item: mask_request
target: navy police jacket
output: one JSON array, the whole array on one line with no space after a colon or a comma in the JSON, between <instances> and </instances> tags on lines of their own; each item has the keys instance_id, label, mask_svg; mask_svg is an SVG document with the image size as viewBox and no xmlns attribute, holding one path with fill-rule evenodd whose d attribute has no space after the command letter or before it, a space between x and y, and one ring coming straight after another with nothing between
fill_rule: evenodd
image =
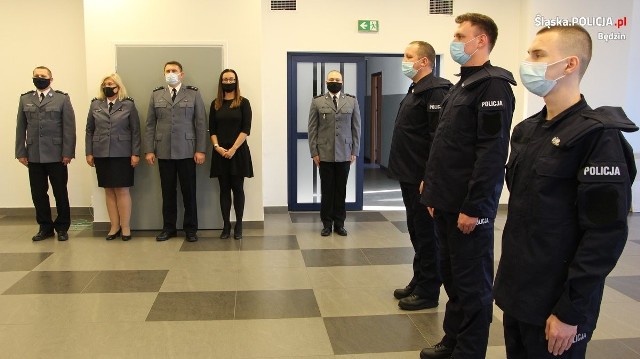
<instances>
[{"instance_id":1,"label":"navy police jacket","mask_svg":"<svg viewBox=\"0 0 640 359\"><path fill-rule=\"evenodd\" d=\"M515 100L511 86L516 84L511 73L503 68L492 66L488 60L484 65L473 67L461 67L461 80L449 91L442 104L438 126L425 172L424 187L421 202L430 207L452 213L463 213L471 217L488 218L495 218L499 198L504 182L504 166L507 160L510 129L515 104Z\"/></svg>"},{"instance_id":2,"label":"navy police jacket","mask_svg":"<svg viewBox=\"0 0 640 359\"><path fill-rule=\"evenodd\" d=\"M495 281L494 294L497 305L506 313L523 322L543 327L549 315L554 314L565 323L579 326L579 332L590 332L595 328L606 277L614 267L623 250L628 234L627 218L631 202L631 187L636 171L632 148L623 137L621 131L631 132L639 129L627 117L621 108L603 107L592 110L583 99L550 121L546 120L546 108L516 126L512 135L511 152L507 166L506 179L510 194L507 220L503 234L502 253Z\"/></svg>"}]
</instances>

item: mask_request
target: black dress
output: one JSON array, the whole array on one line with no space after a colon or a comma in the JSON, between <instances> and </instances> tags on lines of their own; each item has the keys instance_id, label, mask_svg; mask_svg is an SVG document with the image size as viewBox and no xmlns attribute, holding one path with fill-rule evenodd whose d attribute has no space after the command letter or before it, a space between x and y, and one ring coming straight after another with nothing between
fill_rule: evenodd
<instances>
[{"instance_id":1,"label":"black dress","mask_svg":"<svg viewBox=\"0 0 640 359\"><path fill-rule=\"evenodd\" d=\"M231 149L241 131L250 135L252 115L250 104L248 99L242 98L240 106L234 108L230 108L232 100L224 100L221 108L215 111L215 99L211 104L209 119L209 125L210 135L216 135L220 146L226 149ZM229 175L247 177L253 177L253 170L251 156L248 144L245 140L231 159L227 159L222 156L213 148L210 173L211 178L218 177L222 175Z\"/></svg>"}]
</instances>

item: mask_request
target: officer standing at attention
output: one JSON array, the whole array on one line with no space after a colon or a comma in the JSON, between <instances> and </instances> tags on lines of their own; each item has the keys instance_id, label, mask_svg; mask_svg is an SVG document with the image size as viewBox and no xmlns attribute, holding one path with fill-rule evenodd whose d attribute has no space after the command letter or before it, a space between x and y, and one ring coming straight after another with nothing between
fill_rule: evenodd
<instances>
[{"instance_id":1,"label":"officer standing at attention","mask_svg":"<svg viewBox=\"0 0 640 359\"><path fill-rule=\"evenodd\" d=\"M439 344L422 350L420 358L485 358L493 307L492 293L493 271L494 221L504 180L504 167L508 154L509 136L515 101L511 86L516 84L511 73L490 63L489 56L497 40L498 30L494 21L486 15L468 12L454 19L458 25L450 50L453 59L461 65L460 79L443 101L438 126L427 165L422 202L427 205L434 219L440 248L441 272L444 286L449 298L443 324L445 335Z\"/></svg>"},{"instance_id":2,"label":"officer standing at attention","mask_svg":"<svg viewBox=\"0 0 640 359\"><path fill-rule=\"evenodd\" d=\"M31 194L36 212L36 219L39 226L39 232L32 237L32 241L40 241L54 236L54 229L58 234L58 241L68 241L68 231L71 221L67 187L68 177L68 165L75 156L76 135L75 116L68 94L50 87L53 80L51 70L40 65L33 70L33 82L37 90L21 94L17 116L15 156L20 163L28 167ZM48 181L50 182L56 202L57 216L53 222L48 193Z\"/></svg>"},{"instance_id":3,"label":"officer standing at attention","mask_svg":"<svg viewBox=\"0 0 640 359\"><path fill-rule=\"evenodd\" d=\"M592 41L588 32L578 25L546 27L540 30L529 47L527 59L520 66L521 81L530 92L543 97L546 105L541 111L516 126L513 133L506 177L510 194L507 219L502 239L502 254L497 272L494 290L496 302L502 311L507 358L585 358L587 344L596 326L606 277L615 266L624 248L628 234L627 218L631 201L631 186L636 174L633 151L621 133L639 130L619 107L590 108L580 91L580 82L591 59Z\"/></svg>"},{"instance_id":4,"label":"officer standing at attention","mask_svg":"<svg viewBox=\"0 0 640 359\"><path fill-rule=\"evenodd\" d=\"M406 212L408 232L415 252L413 263L413 276L406 288L394 290L394 295L399 301L399 308L406 310L416 310L437 307L441 283L437 259L438 255L433 220L420 202L420 184L423 179L426 164L437 125L441 102L452 85L448 80L437 77L433 74L435 51L431 45L423 41L413 41L406 47L402 64L402 72L413 81L405 97L400 104L392 137L388 168L390 176L399 181Z\"/></svg>"},{"instance_id":5,"label":"officer standing at attention","mask_svg":"<svg viewBox=\"0 0 640 359\"><path fill-rule=\"evenodd\" d=\"M149 104L144 141L146 152L145 158L150 165L154 164L157 157L159 166L163 203L162 207L163 219L163 231L156 237L156 241L164 241L176 235L177 207L177 180L179 179L184 205L183 229L187 241L194 242L198 240L197 234L198 226L196 191L196 165L204 164L207 139L206 115L203 101L197 87L182 85L184 75L182 66L177 60L165 63L164 70L167 87L162 86L154 89Z\"/></svg>"},{"instance_id":6,"label":"officer standing at attention","mask_svg":"<svg viewBox=\"0 0 640 359\"><path fill-rule=\"evenodd\" d=\"M360 115L358 101L353 95L341 93L343 81L341 73L333 69L327 75L327 93L315 97L312 101L309 115L308 132L310 152L314 162L319 168L321 183L321 218L323 225L321 236L330 236L332 229L340 236L346 236L347 232L343 225L346 217L345 202L347 181L351 163L355 161L360 149Z\"/></svg>"}]
</instances>

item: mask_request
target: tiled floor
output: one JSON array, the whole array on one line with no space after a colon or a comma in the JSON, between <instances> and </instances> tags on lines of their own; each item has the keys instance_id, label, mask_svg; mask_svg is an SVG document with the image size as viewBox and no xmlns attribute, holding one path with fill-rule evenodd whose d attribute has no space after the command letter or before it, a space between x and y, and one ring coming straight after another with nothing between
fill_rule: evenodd
<instances>
[{"instance_id":1,"label":"tiled floor","mask_svg":"<svg viewBox=\"0 0 640 359\"><path fill-rule=\"evenodd\" d=\"M134 232L134 239L129 242L103 240L105 233L91 230L72 231L68 243L50 239L35 243L30 240L36 229L33 219L15 216L0 217L0 358L270 358L417 359L420 348L438 342L442 335L441 325L446 297L443 291L439 308L414 312L400 311L392 294L393 289L405 285L411 274L412 251L401 211L349 213L346 225L349 237L320 237L321 224L316 213L285 213L265 214L265 229L246 229L242 241L217 239L219 231L200 231L200 241L188 244L182 237L159 243L154 240L155 232ZM589 347L589 358L640 358L640 218L633 214L630 218L630 239L620 262L608 280L598 328ZM500 312L496 307L487 358L505 358ZM496 257L505 215L501 212L496 225Z\"/></svg>"}]
</instances>

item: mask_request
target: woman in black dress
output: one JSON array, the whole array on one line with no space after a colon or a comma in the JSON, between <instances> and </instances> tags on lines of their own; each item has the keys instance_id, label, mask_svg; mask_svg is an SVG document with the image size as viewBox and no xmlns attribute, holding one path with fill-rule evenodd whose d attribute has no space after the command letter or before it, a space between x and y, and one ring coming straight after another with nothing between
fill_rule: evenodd
<instances>
[{"instance_id":1,"label":"woman in black dress","mask_svg":"<svg viewBox=\"0 0 640 359\"><path fill-rule=\"evenodd\" d=\"M134 185L134 169L139 162L140 144L140 125L138 113L132 98L127 97L126 89L118 74L111 74L103 78L100 84L100 91L98 97L92 100L89 111L87 120L85 141L86 149L86 160L89 165L96 168L98 186L105 188L106 203L111 227L106 237L107 240L113 240L122 234L122 240L126 241L131 239L130 221L132 204L129 188Z\"/></svg>"},{"instance_id":2,"label":"woman in black dress","mask_svg":"<svg viewBox=\"0 0 640 359\"><path fill-rule=\"evenodd\" d=\"M238 78L236 72L230 69L224 69L220 75L217 96L211 104L209 119L209 127L213 149L210 174L211 178L217 177L220 185L220 204L224 225L220 238L224 239L229 238L231 229L230 214L232 199L231 194L233 190L233 205L235 210L236 220L234 231L234 239L242 239L242 222L245 200L243 185L245 177L253 178L253 169L249 147L245 140L250 133L252 116L249 100L241 96Z\"/></svg>"}]
</instances>

